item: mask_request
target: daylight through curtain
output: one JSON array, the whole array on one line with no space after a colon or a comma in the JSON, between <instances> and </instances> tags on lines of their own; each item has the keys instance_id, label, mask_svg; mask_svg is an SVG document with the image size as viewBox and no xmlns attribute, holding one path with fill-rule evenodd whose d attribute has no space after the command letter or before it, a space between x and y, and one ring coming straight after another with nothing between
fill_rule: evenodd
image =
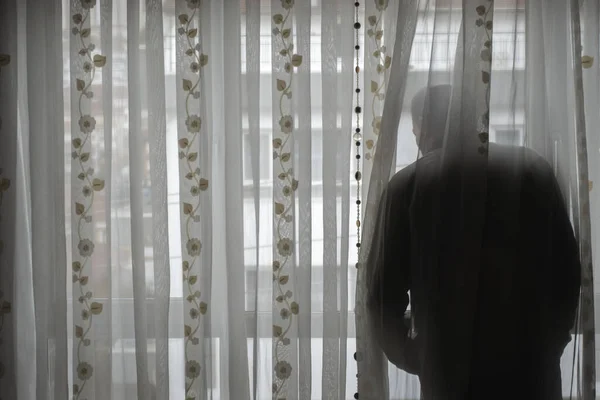
<instances>
[{"instance_id":1,"label":"daylight through curtain","mask_svg":"<svg viewBox=\"0 0 600 400\"><path fill-rule=\"evenodd\" d=\"M591 250L598 250L597 194L599 78L599 8L594 1L450 0L223 0L54 0L44 1L0 1L0 397L8 399L355 399L418 399L422 390L417 377L399 370L383 358L365 330L362 258L373 230L375 208L391 174L409 167L419 156L410 113L411 100L421 88L445 83L454 85L453 125L472 133L465 145L476 149L489 143L523 145L535 150L551 164L569 208L584 260L584 280L579 333L562 356L563 393L578 392L587 400L595 384L594 297ZM473 206L480 205L481 193L472 192Z\"/></svg>"}]
</instances>

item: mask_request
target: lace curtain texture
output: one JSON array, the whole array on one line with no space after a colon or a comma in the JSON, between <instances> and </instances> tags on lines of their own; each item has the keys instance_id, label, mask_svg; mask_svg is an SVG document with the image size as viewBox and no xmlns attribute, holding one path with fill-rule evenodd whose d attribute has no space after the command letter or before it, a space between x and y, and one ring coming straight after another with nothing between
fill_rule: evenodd
<instances>
[{"instance_id":1,"label":"lace curtain texture","mask_svg":"<svg viewBox=\"0 0 600 400\"><path fill-rule=\"evenodd\" d=\"M596 379L593 271L597 273L597 210L598 138L600 9L595 1L449 0L366 0L359 2L340 0L157 0L135 1L91 0L11 1L0 4L0 399L354 399L418 399L422 393L418 378L392 366L372 341L364 319L364 251L357 255L357 200L361 199L359 224L362 244L367 244L374 228L376 207L389 178L420 158L409 109L413 96L424 87L447 83L461 96L455 119L485 147L490 143L527 146L550 162L565 197L581 251L583 277L579 330L561 357L563 396L592 400ZM359 46L360 127L355 122L355 46ZM362 174L358 197L355 175L357 153ZM361 128L361 147L355 146L354 129ZM356 8L361 28L353 27Z\"/></svg>"}]
</instances>

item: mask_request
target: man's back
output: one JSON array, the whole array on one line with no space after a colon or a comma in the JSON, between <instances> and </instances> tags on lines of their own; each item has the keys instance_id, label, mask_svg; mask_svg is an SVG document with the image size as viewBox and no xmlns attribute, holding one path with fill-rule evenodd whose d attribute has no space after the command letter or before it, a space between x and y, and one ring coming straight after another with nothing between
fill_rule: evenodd
<instances>
[{"instance_id":1,"label":"man's back","mask_svg":"<svg viewBox=\"0 0 600 400\"><path fill-rule=\"evenodd\" d=\"M551 167L541 157L529 150L491 145L484 180L476 174L471 175L462 160L447 163L440 169L440 152L432 152L394 176L387 189L387 214L379 214L391 227L387 232L406 232L388 235L388 240L403 241L382 247L396 249L385 257L383 292L398 291L399 282L410 290L418 337L417 342L408 345L417 346L421 364L419 374L426 399L487 399L515 396L531 399L561 399L559 359L570 337L568 332L573 323L578 295L580 273L577 247L563 201ZM468 208L468 193L477 185L483 185L485 204L477 210Z\"/></svg>"}]
</instances>

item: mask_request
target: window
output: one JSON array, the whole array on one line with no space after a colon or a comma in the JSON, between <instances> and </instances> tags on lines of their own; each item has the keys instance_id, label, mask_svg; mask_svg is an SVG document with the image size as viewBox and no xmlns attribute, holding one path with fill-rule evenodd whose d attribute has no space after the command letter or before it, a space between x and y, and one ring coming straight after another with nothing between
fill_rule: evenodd
<instances>
[{"instance_id":1,"label":"window","mask_svg":"<svg viewBox=\"0 0 600 400\"><path fill-rule=\"evenodd\" d=\"M494 141L499 144L506 145L515 146L519 146L523 145L523 139L522 130L518 129L495 129L495 135Z\"/></svg>"},{"instance_id":2,"label":"window","mask_svg":"<svg viewBox=\"0 0 600 400\"><path fill-rule=\"evenodd\" d=\"M428 16L418 26L415 35L410 63L413 70L429 71L430 67L434 70L443 70L454 63L456 49L461 19L461 10L449 13L436 11L435 32L434 31L434 11L429 11ZM517 69L525 69L525 34L524 7L516 13L506 11L499 8L494 12L493 65L493 70L512 70L513 66Z\"/></svg>"}]
</instances>

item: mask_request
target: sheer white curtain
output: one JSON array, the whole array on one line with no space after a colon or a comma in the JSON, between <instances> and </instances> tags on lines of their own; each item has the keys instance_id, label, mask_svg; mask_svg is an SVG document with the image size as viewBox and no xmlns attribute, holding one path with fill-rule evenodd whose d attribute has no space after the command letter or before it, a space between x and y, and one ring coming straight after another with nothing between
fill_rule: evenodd
<instances>
[{"instance_id":1,"label":"sheer white curtain","mask_svg":"<svg viewBox=\"0 0 600 400\"><path fill-rule=\"evenodd\" d=\"M355 59L354 1L346 0L157 0L135 1L91 0L13 1L0 2L0 119L0 397L8 399L352 399L357 389L357 330L354 313L357 268L354 89ZM583 87L573 69L573 2L480 1L495 6L489 140L524 142L566 168L561 176L563 185L573 184L574 219L583 227L590 216L577 217L582 209L575 135L588 133L589 181L597 180L598 168L598 65L584 58ZM475 13L475 1L359 1L361 136L363 212L372 201L370 180L380 137L383 110L393 79L405 98L397 134L387 155L388 171L400 170L418 158L406 105L417 90L435 80L444 81L453 69L463 12ZM596 2L586 0L576 13L581 19L583 54L598 60L598 10ZM421 394L417 377L386 367L391 399L416 399ZM382 386L360 392L360 398L387 398ZM570 381L571 351L565 355L563 389ZM592 246L598 248L597 225L592 218ZM594 346L587 323L588 340L578 342L579 349ZM597 190L591 190L592 217L596 210ZM595 375L587 375L584 382L595 382ZM576 99L583 88L584 102Z\"/></svg>"},{"instance_id":2,"label":"sheer white curtain","mask_svg":"<svg viewBox=\"0 0 600 400\"><path fill-rule=\"evenodd\" d=\"M3 187L2 224L5 251L2 267L3 323L2 398L152 399L347 398L355 393L353 293L356 238L348 234L351 215L350 177L354 6L343 2L245 1L66 1L2 3L2 54L10 55L10 62L2 61L2 179L11 180Z\"/></svg>"},{"instance_id":3,"label":"sheer white curtain","mask_svg":"<svg viewBox=\"0 0 600 400\"><path fill-rule=\"evenodd\" d=\"M369 246L381 194L392 174L414 162L419 157L412 131L411 100L419 89L440 84L453 84L453 93L448 135L453 135L445 151L469 155L470 132L487 149L487 143L525 146L533 149L551 163L567 201L573 225L580 244L582 263L582 291L577 333L566 349L561 362L563 395L589 399L594 398L596 381L593 272L599 268L596 260L592 266L591 252L598 247L596 235L597 225L593 217L597 211L597 195L592 186L597 173L598 148L595 130L597 112L588 112L598 104L597 35L599 16L596 2L546 2L507 0L483 1L433 1L399 1L395 53L403 55L394 57L379 138L368 190L365 194L364 248ZM420 392L417 379L388 364L372 340L364 315L365 275L360 274L357 289L359 380L360 398L419 398ZM462 204L473 214L478 202L471 188L464 186ZM453 140L464 144L461 149L450 149ZM366 251L360 263L361 269L366 263ZM461 126L460 133L452 131L452 126Z\"/></svg>"}]
</instances>

